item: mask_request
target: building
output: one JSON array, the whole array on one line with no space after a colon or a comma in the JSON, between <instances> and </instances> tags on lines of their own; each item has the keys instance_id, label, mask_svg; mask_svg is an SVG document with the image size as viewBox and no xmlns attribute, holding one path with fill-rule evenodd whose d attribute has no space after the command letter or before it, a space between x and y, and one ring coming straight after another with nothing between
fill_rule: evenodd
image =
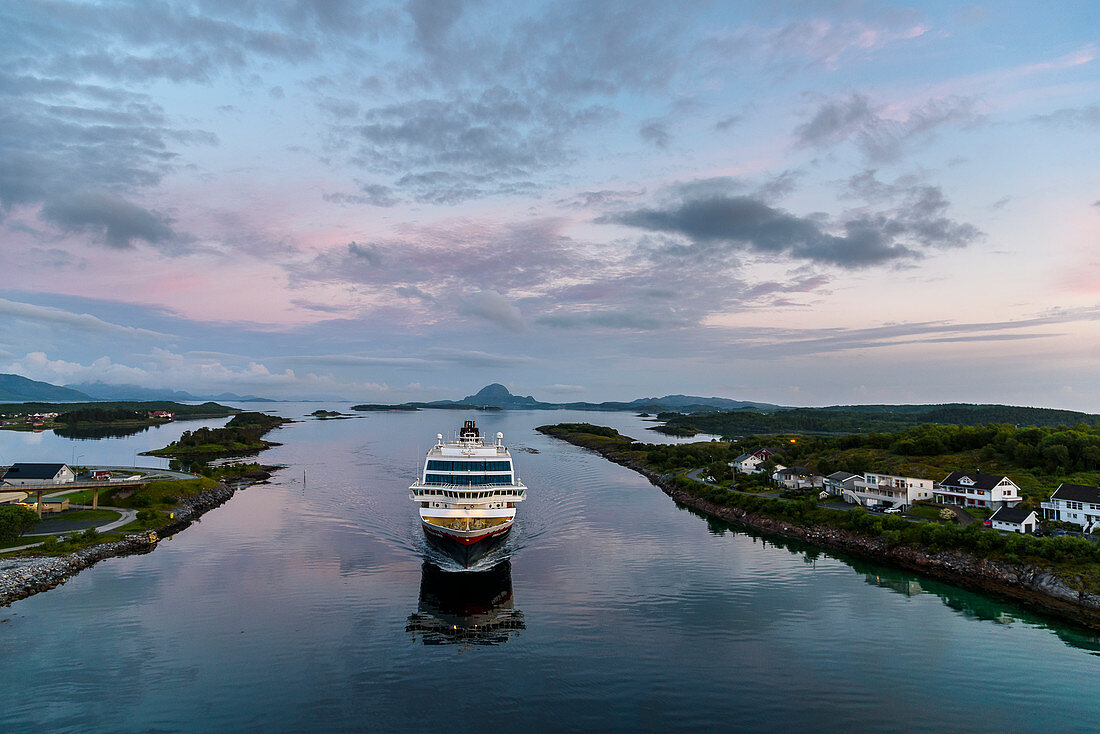
<instances>
[{"instance_id":1,"label":"building","mask_svg":"<svg viewBox=\"0 0 1100 734\"><path fill-rule=\"evenodd\" d=\"M75 478L74 472L65 464L25 463L14 463L0 478L0 484L15 486L34 486L57 485L74 482Z\"/></svg>"},{"instance_id":2,"label":"building","mask_svg":"<svg viewBox=\"0 0 1100 734\"><path fill-rule=\"evenodd\" d=\"M1100 523L1100 488L1067 483L1061 483L1051 496L1049 501L1041 504L1047 519L1073 523L1081 526L1084 531L1089 532Z\"/></svg>"},{"instance_id":3,"label":"building","mask_svg":"<svg viewBox=\"0 0 1100 734\"><path fill-rule=\"evenodd\" d=\"M1005 506L1012 507L1020 503L1021 499L1018 486L1006 476L988 475L976 472L951 472L933 491L935 499L943 503L997 509Z\"/></svg>"},{"instance_id":4,"label":"building","mask_svg":"<svg viewBox=\"0 0 1100 734\"><path fill-rule=\"evenodd\" d=\"M1018 533L1034 533L1038 526L1038 516L1035 511L1021 508L1001 507L991 516L990 521L993 529Z\"/></svg>"},{"instance_id":5,"label":"building","mask_svg":"<svg viewBox=\"0 0 1100 734\"><path fill-rule=\"evenodd\" d=\"M13 504L18 504L24 502L28 495L24 492L18 491L0 491L0 505Z\"/></svg>"},{"instance_id":6,"label":"building","mask_svg":"<svg viewBox=\"0 0 1100 734\"><path fill-rule=\"evenodd\" d=\"M44 497L42 500L42 513L53 513L67 511L69 508L69 497ZM35 502L32 498L31 503Z\"/></svg>"},{"instance_id":7,"label":"building","mask_svg":"<svg viewBox=\"0 0 1100 734\"><path fill-rule=\"evenodd\" d=\"M814 488L823 486L823 476L805 467L797 466L779 468L772 475L772 479L778 484L789 489L799 489Z\"/></svg>"},{"instance_id":8,"label":"building","mask_svg":"<svg viewBox=\"0 0 1100 734\"><path fill-rule=\"evenodd\" d=\"M774 452L766 448L761 448L750 452L741 454L729 464L735 473L742 473L749 474L762 472L761 465L774 455Z\"/></svg>"},{"instance_id":9,"label":"building","mask_svg":"<svg viewBox=\"0 0 1100 734\"><path fill-rule=\"evenodd\" d=\"M824 477L823 481L823 485L825 489L829 494L837 496L842 496L845 490L850 490L854 489L856 481L862 479L861 475L851 473L844 471L838 471Z\"/></svg>"},{"instance_id":10,"label":"building","mask_svg":"<svg viewBox=\"0 0 1100 734\"><path fill-rule=\"evenodd\" d=\"M867 472L854 482L854 487L843 493L845 500L851 503L866 506L882 505L907 507L919 500L932 500L935 485L932 480Z\"/></svg>"}]
</instances>

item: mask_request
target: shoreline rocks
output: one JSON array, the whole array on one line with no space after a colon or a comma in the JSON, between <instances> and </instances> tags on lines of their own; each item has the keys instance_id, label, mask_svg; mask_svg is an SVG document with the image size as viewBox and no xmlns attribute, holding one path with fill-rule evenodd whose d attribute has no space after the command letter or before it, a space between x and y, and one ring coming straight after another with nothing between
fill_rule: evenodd
<instances>
[{"instance_id":1,"label":"shoreline rocks","mask_svg":"<svg viewBox=\"0 0 1100 734\"><path fill-rule=\"evenodd\" d=\"M223 504L233 496L237 488L219 484L218 486L182 499L172 521L157 530L131 534L119 541L91 546L63 556L35 556L0 559L0 607L4 606L65 583L69 578L107 558L148 553L155 549L159 538L167 537L183 530L204 513Z\"/></svg>"}]
</instances>

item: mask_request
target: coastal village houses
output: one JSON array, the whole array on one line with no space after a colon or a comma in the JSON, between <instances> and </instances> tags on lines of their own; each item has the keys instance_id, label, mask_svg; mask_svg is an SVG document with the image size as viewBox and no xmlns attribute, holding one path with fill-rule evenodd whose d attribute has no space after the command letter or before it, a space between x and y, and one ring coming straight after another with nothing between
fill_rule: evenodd
<instances>
[{"instance_id":1,"label":"coastal village houses","mask_svg":"<svg viewBox=\"0 0 1100 734\"><path fill-rule=\"evenodd\" d=\"M933 500L934 484L933 480L868 472L853 481L851 489L846 489L841 493L845 500L851 503L867 506L879 505L908 507L918 500Z\"/></svg>"},{"instance_id":2,"label":"coastal village houses","mask_svg":"<svg viewBox=\"0 0 1100 734\"><path fill-rule=\"evenodd\" d=\"M761 472L760 466L773 456L774 452L766 448L761 448L754 451L742 454L735 459L730 465L734 472L748 474Z\"/></svg>"},{"instance_id":3,"label":"coastal village houses","mask_svg":"<svg viewBox=\"0 0 1100 734\"><path fill-rule=\"evenodd\" d=\"M1006 476L987 475L975 472L962 472L956 471L948 475L934 490L935 499L946 504L953 504L971 507L983 507L998 509L1005 506L1014 507L1021 502L1019 487Z\"/></svg>"},{"instance_id":4,"label":"coastal village houses","mask_svg":"<svg viewBox=\"0 0 1100 734\"><path fill-rule=\"evenodd\" d=\"M10 486L32 486L57 485L74 482L75 474L70 467L64 464L30 463L13 463L0 479L0 484Z\"/></svg>"},{"instance_id":5,"label":"coastal village houses","mask_svg":"<svg viewBox=\"0 0 1100 734\"><path fill-rule=\"evenodd\" d=\"M1078 524L1084 531L1089 532L1100 523L1100 488L1068 483L1061 483L1051 496L1049 502L1040 503L1045 512L1047 519Z\"/></svg>"}]
</instances>

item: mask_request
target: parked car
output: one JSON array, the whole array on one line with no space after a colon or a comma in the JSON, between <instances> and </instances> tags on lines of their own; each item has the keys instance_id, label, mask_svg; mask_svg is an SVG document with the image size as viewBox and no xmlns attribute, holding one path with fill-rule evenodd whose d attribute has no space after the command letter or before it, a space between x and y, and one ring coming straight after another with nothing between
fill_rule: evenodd
<instances>
[{"instance_id":1,"label":"parked car","mask_svg":"<svg viewBox=\"0 0 1100 734\"><path fill-rule=\"evenodd\" d=\"M883 512L886 514L902 514L902 507L892 506L884 509Z\"/></svg>"},{"instance_id":2,"label":"parked car","mask_svg":"<svg viewBox=\"0 0 1100 734\"><path fill-rule=\"evenodd\" d=\"M866 506L866 511L874 513L881 513L885 511L882 505L876 505L870 505Z\"/></svg>"}]
</instances>

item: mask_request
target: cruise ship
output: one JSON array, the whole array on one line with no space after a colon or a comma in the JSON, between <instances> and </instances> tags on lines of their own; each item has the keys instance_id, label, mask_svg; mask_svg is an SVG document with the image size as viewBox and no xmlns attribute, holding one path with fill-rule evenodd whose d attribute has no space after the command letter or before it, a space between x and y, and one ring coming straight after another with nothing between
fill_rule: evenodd
<instances>
[{"instance_id":1,"label":"cruise ship","mask_svg":"<svg viewBox=\"0 0 1100 734\"><path fill-rule=\"evenodd\" d=\"M466 420L454 441L444 441L442 433L437 435L437 443L428 451L422 474L410 487L410 499L417 503L422 526L427 537L461 565L468 567L475 563L509 533L514 521L517 503L525 499L526 487L516 476L511 455L503 444L503 433L496 433L496 444L486 444L473 420Z\"/></svg>"}]
</instances>

